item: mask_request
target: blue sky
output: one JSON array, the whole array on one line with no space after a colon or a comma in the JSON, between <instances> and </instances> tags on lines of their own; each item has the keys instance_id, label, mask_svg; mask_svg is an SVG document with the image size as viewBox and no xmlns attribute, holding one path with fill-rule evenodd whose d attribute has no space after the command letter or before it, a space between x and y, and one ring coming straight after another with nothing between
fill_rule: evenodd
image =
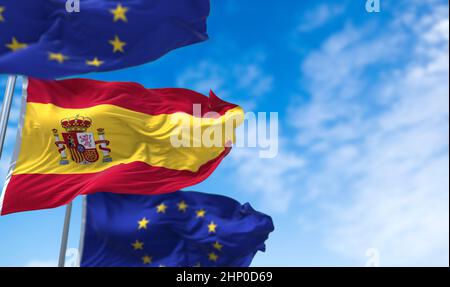
<instances>
[{"instance_id":1,"label":"blue sky","mask_svg":"<svg viewBox=\"0 0 450 287\"><path fill-rule=\"evenodd\" d=\"M254 208L273 217L275 229L267 242L267 251L256 255L253 266L364 266L376 257L381 266L432 266L449 264L449 28L448 1L432 0L381 1L381 12L368 14L365 9L365 0L351 1L286 1L276 4L272 1L257 1L219 0L213 1L208 26L210 38L207 42L177 50L155 62L121 71L88 75L84 77L113 81L135 81L150 87L186 87L206 94L211 87L222 98L242 105L249 112L279 112L279 149L276 158L266 159L258 158L258 148L235 148L213 175L204 182L189 189L227 195L243 202L250 202ZM39 266L56 264L64 213L63 208L14 214L0 218L0 266ZM13 148L20 101L20 89L16 91L3 157L0 163L0 176L4 178ZM80 199L76 199L71 225L69 247L78 248L81 211ZM3 92L6 78L0 75L0 87Z\"/></svg>"}]
</instances>

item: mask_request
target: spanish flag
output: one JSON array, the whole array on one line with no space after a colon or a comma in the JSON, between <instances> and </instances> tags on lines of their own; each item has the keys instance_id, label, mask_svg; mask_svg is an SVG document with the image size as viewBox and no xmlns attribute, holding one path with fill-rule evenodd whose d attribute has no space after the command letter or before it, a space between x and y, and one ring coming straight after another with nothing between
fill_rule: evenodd
<instances>
[{"instance_id":1,"label":"spanish flag","mask_svg":"<svg viewBox=\"0 0 450 287\"><path fill-rule=\"evenodd\" d=\"M57 207L68 203L78 195L100 192L109 192L125 194L159 194L172 192L199 183L209 176L229 152L235 136L234 129L243 122L243 111L240 107L221 100L212 93L207 97L191 90L174 88L147 89L137 83L106 82L84 79L73 79L57 81L43 81L30 78L24 82L23 95L23 104L14 156L0 199L0 215L17 212Z\"/></svg>"}]
</instances>

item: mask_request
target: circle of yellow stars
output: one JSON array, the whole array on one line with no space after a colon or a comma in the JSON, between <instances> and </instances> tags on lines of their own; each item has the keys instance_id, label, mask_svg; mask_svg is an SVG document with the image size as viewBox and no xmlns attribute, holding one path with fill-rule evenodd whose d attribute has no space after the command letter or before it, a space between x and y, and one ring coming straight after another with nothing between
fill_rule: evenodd
<instances>
[{"instance_id":1,"label":"circle of yellow stars","mask_svg":"<svg viewBox=\"0 0 450 287\"><path fill-rule=\"evenodd\" d=\"M128 21L127 14L130 8L123 6L119 2L113 9L109 9L111 16L112 22L120 22L127 23ZM118 53L125 53L125 46L128 44L117 35L114 35L108 42L111 46L113 54ZM15 36L13 36L9 42L3 45L7 48L12 52L16 52L23 49L27 48L29 44L23 41ZM59 51L48 51L48 60L53 61L59 64L63 64L71 58ZM102 66L105 62L97 57L93 57L93 58L85 60L86 65L94 68L98 68ZM0 6L0 25L7 21L5 14L5 11L8 9L4 6Z\"/></svg>"},{"instance_id":2,"label":"circle of yellow stars","mask_svg":"<svg viewBox=\"0 0 450 287\"><path fill-rule=\"evenodd\" d=\"M217 240L211 244L212 251L206 254L207 259L212 262L215 263L219 260L219 256L223 249L223 245ZM137 221L137 230L147 230L150 220L143 216L141 219ZM169 208L169 206L163 202L154 207L156 214L160 214L162 216L166 213ZM216 233L218 228L218 224L213 221L209 221L206 226L208 234L212 235ZM144 242L138 239L137 238L134 242L130 243L130 244L134 251L144 250ZM183 200L176 204L178 212L186 213L190 206ZM204 220L207 213L206 209L198 209L194 211L195 213L195 217L199 220ZM145 254L141 257L141 261L143 265L149 265L153 263L153 258L149 254ZM201 267L200 261L192 267ZM165 265L159 263L159 267L165 267Z\"/></svg>"}]
</instances>

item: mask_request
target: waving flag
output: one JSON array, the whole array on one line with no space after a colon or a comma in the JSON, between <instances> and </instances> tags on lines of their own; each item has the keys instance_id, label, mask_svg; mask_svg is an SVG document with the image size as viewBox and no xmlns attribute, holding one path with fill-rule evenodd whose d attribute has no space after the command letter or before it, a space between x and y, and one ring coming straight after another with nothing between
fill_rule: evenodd
<instances>
[{"instance_id":1,"label":"waving flag","mask_svg":"<svg viewBox=\"0 0 450 287\"><path fill-rule=\"evenodd\" d=\"M206 21L209 14L209 0L125 0L121 1L99 0L94 1L80 0L80 11L69 13L66 9L66 0L1 0L0 5L0 73L21 74L41 78L55 78L90 72L107 71L138 65L157 59L173 49L207 40Z\"/></svg>"},{"instance_id":2,"label":"waving flag","mask_svg":"<svg viewBox=\"0 0 450 287\"><path fill-rule=\"evenodd\" d=\"M174 193L152 196L110 194L112 193L99 193L87 196L87 207L81 264L82 267L117 266L147 267L170 266L187 267L200 266L205 267L222 266L245 267L249 266L256 252L265 250L265 241L274 228L271 217L254 210L248 203L243 205L228 197L197 192L185 192L179 191Z\"/></svg>"},{"instance_id":3,"label":"waving flag","mask_svg":"<svg viewBox=\"0 0 450 287\"><path fill-rule=\"evenodd\" d=\"M234 128L243 121L243 112L240 107L220 100L212 92L209 98L190 90L182 89L147 89L136 83L106 82L83 79L74 79L59 81L45 81L29 79L28 86L24 88L24 110L22 114L15 154L0 202L1 214L60 206L69 202L77 195L105 191L129 194L154 194L172 192L184 187L196 184L208 177L227 154L234 139Z\"/></svg>"}]
</instances>

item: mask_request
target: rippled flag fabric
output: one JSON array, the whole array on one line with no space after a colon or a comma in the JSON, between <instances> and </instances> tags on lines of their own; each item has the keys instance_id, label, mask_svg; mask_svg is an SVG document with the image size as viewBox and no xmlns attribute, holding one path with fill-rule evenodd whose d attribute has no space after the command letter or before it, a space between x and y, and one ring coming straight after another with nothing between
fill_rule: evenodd
<instances>
[{"instance_id":1,"label":"rippled flag fabric","mask_svg":"<svg viewBox=\"0 0 450 287\"><path fill-rule=\"evenodd\" d=\"M14 212L56 207L68 203L78 195L105 191L129 194L155 194L171 192L199 183L210 175L228 153L234 140L234 130L243 120L243 110L238 106L222 101L212 93L207 97L191 90L174 88L158 89L147 89L136 83L106 82L84 79L73 79L57 81L29 79L24 88L23 106L12 164L0 200L0 211L2 215Z\"/></svg>"},{"instance_id":2,"label":"rippled flag fabric","mask_svg":"<svg viewBox=\"0 0 450 287\"><path fill-rule=\"evenodd\" d=\"M66 0L1 0L0 5L0 73L19 74L48 79L91 72L108 71L142 64L155 60L174 49L207 40L206 22L210 9L209 0L124 0L120 1L100 0L80 0L80 13L66 11Z\"/></svg>"},{"instance_id":3,"label":"rippled flag fabric","mask_svg":"<svg viewBox=\"0 0 450 287\"><path fill-rule=\"evenodd\" d=\"M257 251L265 251L265 241L274 228L271 217L256 211L247 203L242 205L235 200L225 196L196 192L177 191L175 193L151 196L99 193L87 196L86 219L81 263L82 267L116 266L149 267L169 266L188 267L200 266L205 267L221 266L248 267Z\"/></svg>"}]
</instances>

